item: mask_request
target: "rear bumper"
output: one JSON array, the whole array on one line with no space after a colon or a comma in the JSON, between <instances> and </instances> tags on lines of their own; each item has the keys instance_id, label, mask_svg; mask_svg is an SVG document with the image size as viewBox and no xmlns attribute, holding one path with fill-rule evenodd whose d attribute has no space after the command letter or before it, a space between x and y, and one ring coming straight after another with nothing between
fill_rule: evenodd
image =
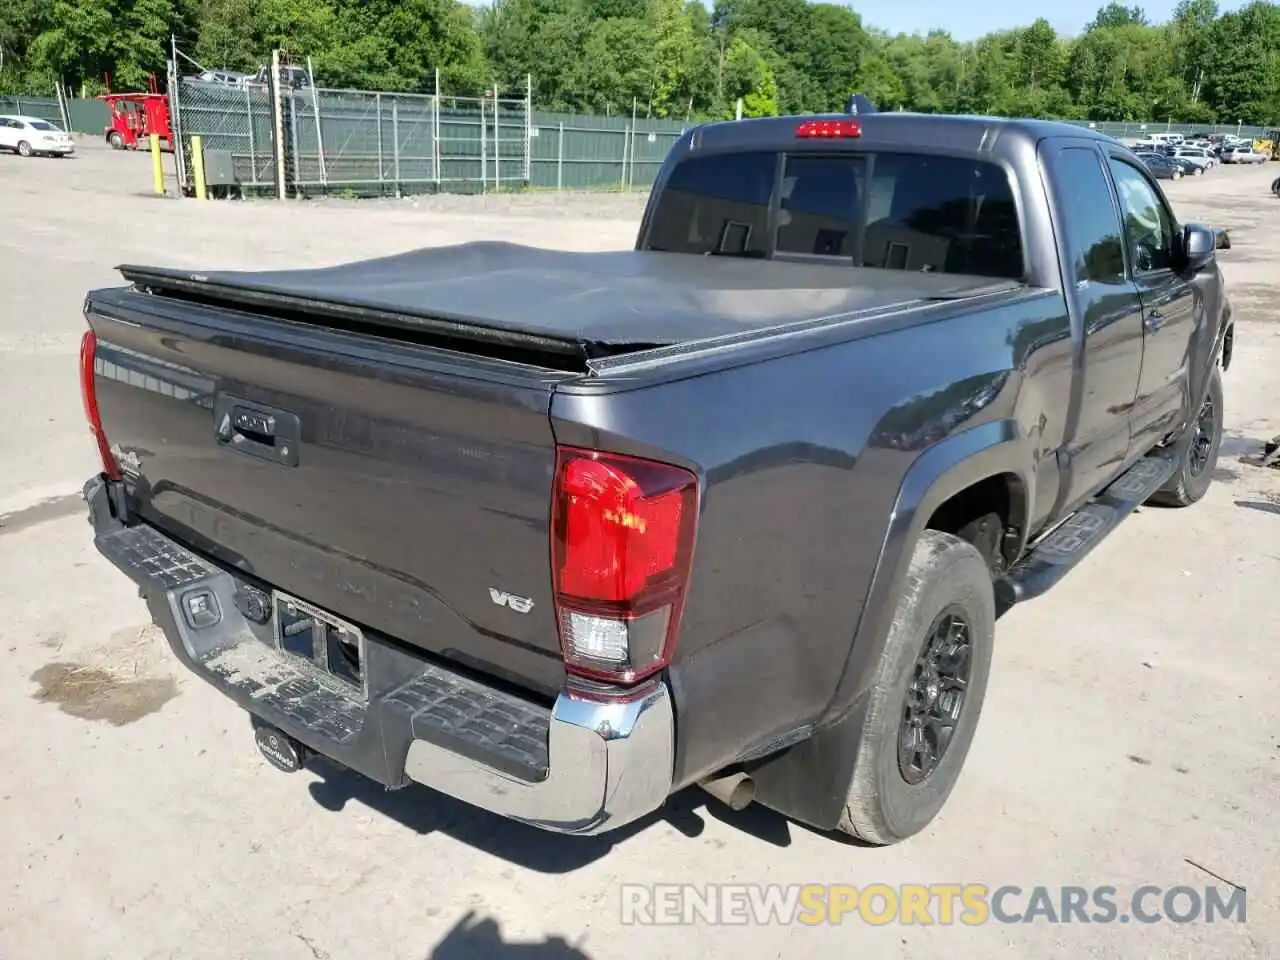
<instances>
[{"instance_id":1,"label":"rear bumper","mask_svg":"<svg viewBox=\"0 0 1280 960\"><path fill-rule=\"evenodd\" d=\"M502 816L554 832L592 835L615 829L661 807L671 792L675 733L671 698L665 683L655 683L629 702L596 702L563 690L550 708L419 657L388 638L366 633L364 656L365 691L354 690L273 645L271 626L245 616L246 598L256 588L147 525L122 523L123 497L119 487L99 475L83 487L98 550L139 586L153 617L183 664L263 721L282 730L312 750L393 788L416 782ZM216 624L196 628L185 612L184 597L205 593L219 614Z\"/></svg>"}]
</instances>

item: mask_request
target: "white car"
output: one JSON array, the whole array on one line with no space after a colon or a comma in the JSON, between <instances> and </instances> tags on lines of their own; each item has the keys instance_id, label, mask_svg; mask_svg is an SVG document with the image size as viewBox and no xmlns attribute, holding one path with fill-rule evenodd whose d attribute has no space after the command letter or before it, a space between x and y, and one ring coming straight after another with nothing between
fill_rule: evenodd
<instances>
[{"instance_id":1,"label":"white car","mask_svg":"<svg viewBox=\"0 0 1280 960\"><path fill-rule=\"evenodd\" d=\"M1180 146L1170 151L1170 155L1179 158L1185 159L1203 169L1212 169L1217 163L1216 158L1206 150L1200 147Z\"/></svg>"},{"instance_id":2,"label":"white car","mask_svg":"<svg viewBox=\"0 0 1280 960\"><path fill-rule=\"evenodd\" d=\"M195 78L198 82L220 86L233 87L242 86L248 75L240 72L225 70L205 70Z\"/></svg>"},{"instance_id":3,"label":"white car","mask_svg":"<svg viewBox=\"0 0 1280 960\"><path fill-rule=\"evenodd\" d=\"M74 144L71 136L52 123L41 118L17 115L0 115L0 150L9 150L25 157L42 154L53 156L64 156L74 153Z\"/></svg>"},{"instance_id":4,"label":"white car","mask_svg":"<svg viewBox=\"0 0 1280 960\"><path fill-rule=\"evenodd\" d=\"M1242 146L1223 152L1222 159L1224 163L1243 164L1264 163L1267 159L1266 155L1254 151L1251 146Z\"/></svg>"}]
</instances>

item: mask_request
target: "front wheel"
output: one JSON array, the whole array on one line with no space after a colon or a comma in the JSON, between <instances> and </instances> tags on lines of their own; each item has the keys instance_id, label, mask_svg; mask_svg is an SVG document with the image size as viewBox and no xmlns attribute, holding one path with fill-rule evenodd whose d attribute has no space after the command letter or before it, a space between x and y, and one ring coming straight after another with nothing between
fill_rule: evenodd
<instances>
[{"instance_id":1,"label":"front wheel","mask_svg":"<svg viewBox=\"0 0 1280 960\"><path fill-rule=\"evenodd\" d=\"M925 828L939 814L957 781L976 729L990 669L995 627L994 593L988 564L975 546L953 535L930 530L923 533L913 553L905 585L872 685L859 739L853 775L838 830L873 844L886 845L902 841Z\"/></svg>"},{"instance_id":2,"label":"front wheel","mask_svg":"<svg viewBox=\"0 0 1280 960\"><path fill-rule=\"evenodd\" d=\"M1194 176L1200 176L1204 173L1204 169L1197 167L1194 171Z\"/></svg>"},{"instance_id":3,"label":"front wheel","mask_svg":"<svg viewBox=\"0 0 1280 960\"><path fill-rule=\"evenodd\" d=\"M123 149L124 143L122 135L118 132L114 131L108 135L108 142L112 149L119 150Z\"/></svg>"},{"instance_id":4,"label":"front wheel","mask_svg":"<svg viewBox=\"0 0 1280 960\"><path fill-rule=\"evenodd\" d=\"M1172 174L1172 179L1177 180L1181 179L1183 175L1181 170L1175 170Z\"/></svg>"},{"instance_id":5,"label":"front wheel","mask_svg":"<svg viewBox=\"0 0 1280 960\"><path fill-rule=\"evenodd\" d=\"M18 145L17 150L18 154L23 157L31 157L33 153L31 146L27 141L21 141Z\"/></svg>"},{"instance_id":6,"label":"front wheel","mask_svg":"<svg viewBox=\"0 0 1280 960\"><path fill-rule=\"evenodd\" d=\"M1175 472L1162 488L1150 498L1150 502L1164 506L1185 507L1199 501L1207 493L1215 472L1223 431L1223 389L1220 369L1215 363L1205 399L1195 417L1171 448L1178 466Z\"/></svg>"},{"instance_id":7,"label":"front wheel","mask_svg":"<svg viewBox=\"0 0 1280 960\"><path fill-rule=\"evenodd\" d=\"M1280 198L1280 178L1278 178L1271 184L1271 191L1276 197Z\"/></svg>"}]
</instances>

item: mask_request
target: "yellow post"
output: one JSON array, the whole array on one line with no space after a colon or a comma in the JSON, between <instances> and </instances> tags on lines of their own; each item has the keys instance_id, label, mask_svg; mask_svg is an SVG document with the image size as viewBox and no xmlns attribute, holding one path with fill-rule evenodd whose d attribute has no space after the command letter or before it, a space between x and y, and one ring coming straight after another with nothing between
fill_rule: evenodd
<instances>
[{"instance_id":1,"label":"yellow post","mask_svg":"<svg viewBox=\"0 0 1280 960\"><path fill-rule=\"evenodd\" d=\"M158 134L152 133L150 137L150 148L152 161L154 192L162 196L165 192L163 168L160 147L160 139Z\"/></svg>"},{"instance_id":2,"label":"yellow post","mask_svg":"<svg viewBox=\"0 0 1280 960\"><path fill-rule=\"evenodd\" d=\"M195 197L199 200L207 200L207 195L201 138L198 134L190 136L193 174L195 183Z\"/></svg>"}]
</instances>

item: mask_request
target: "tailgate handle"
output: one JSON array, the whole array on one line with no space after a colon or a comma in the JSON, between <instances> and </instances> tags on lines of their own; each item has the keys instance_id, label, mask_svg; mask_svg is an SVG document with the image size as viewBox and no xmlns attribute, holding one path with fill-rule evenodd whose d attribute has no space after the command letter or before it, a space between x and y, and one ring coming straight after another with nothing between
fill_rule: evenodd
<instances>
[{"instance_id":1,"label":"tailgate handle","mask_svg":"<svg viewBox=\"0 0 1280 960\"><path fill-rule=\"evenodd\" d=\"M232 426L234 431L249 440L271 446L275 446L276 421L274 416L260 413L237 406L233 411Z\"/></svg>"},{"instance_id":2,"label":"tailgate handle","mask_svg":"<svg viewBox=\"0 0 1280 960\"><path fill-rule=\"evenodd\" d=\"M219 444L241 453L289 466L297 466L300 435L300 420L295 414L221 394L215 399L215 431Z\"/></svg>"}]
</instances>

